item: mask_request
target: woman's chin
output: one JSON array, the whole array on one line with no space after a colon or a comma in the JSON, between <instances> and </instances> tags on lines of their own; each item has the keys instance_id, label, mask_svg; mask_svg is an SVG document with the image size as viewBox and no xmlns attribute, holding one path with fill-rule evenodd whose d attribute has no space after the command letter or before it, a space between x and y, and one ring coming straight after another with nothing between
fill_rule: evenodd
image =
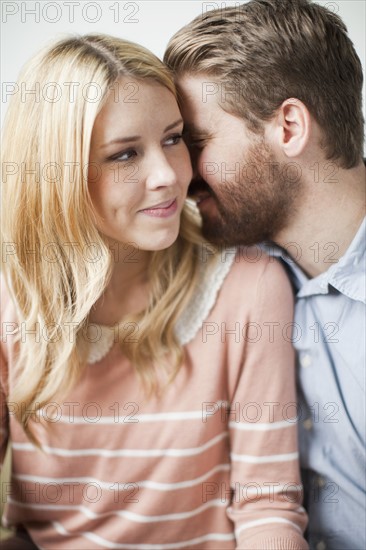
<instances>
[{"instance_id":1,"label":"woman's chin","mask_svg":"<svg viewBox=\"0 0 366 550\"><path fill-rule=\"evenodd\" d=\"M168 248L174 244L178 237L179 231L179 226L174 230L167 230L163 233L162 231L160 235L152 234L150 237L148 242L146 242L146 247L143 248L144 250L155 251L163 250Z\"/></svg>"}]
</instances>

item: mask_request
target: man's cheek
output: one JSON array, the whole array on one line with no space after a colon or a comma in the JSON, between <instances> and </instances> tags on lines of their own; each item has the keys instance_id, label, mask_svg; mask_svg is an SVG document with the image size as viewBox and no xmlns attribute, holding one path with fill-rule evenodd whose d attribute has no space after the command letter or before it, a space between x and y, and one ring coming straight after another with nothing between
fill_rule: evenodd
<instances>
[{"instance_id":1,"label":"man's cheek","mask_svg":"<svg viewBox=\"0 0 366 550\"><path fill-rule=\"evenodd\" d=\"M218 161L208 157L208 155L202 154L200 161L200 172L203 179L211 186L211 184L215 185L220 179L221 170L221 166Z\"/></svg>"}]
</instances>

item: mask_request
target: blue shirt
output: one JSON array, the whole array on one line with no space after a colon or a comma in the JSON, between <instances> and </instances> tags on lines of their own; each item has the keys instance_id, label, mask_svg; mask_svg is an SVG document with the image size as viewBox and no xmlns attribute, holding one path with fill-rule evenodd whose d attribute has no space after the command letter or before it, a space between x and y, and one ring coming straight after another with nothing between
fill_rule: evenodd
<instances>
[{"instance_id":1,"label":"blue shirt","mask_svg":"<svg viewBox=\"0 0 366 550\"><path fill-rule=\"evenodd\" d=\"M296 294L295 316L292 339L298 355L300 453L305 491L304 504L309 515L308 542L312 550L364 550L366 546L366 455L365 451L366 433L365 383L366 287L365 268L366 254L366 218L345 254L324 273L311 279L306 276L295 262L277 247L271 252L282 259L293 283Z\"/></svg>"}]
</instances>

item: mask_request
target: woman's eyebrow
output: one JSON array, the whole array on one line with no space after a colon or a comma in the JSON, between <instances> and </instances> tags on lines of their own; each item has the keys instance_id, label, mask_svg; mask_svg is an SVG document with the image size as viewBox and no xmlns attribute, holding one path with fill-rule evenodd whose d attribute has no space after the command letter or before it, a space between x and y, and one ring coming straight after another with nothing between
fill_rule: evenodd
<instances>
[{"instance_id":1,"label":"woman's eyebrow","mask_svg":"<svg viewBox=\"0 0 366 550\"><path fill-rule=\"evenodd\" d=\"M105 144L101 145L101 148L104 148L110 145L118 143L122 143L138 141L140 138L141 140L141 136L131 136L127 137L122 137L116 138Z\"/></svg>"},{"instance_id":2,"label":"woman's eyebrow","mask_svg":"<svg viewBox=\"0 0 366 550\"><path fill-rule=\"evenodd\" d=\"M116 138L105 144L101 145L101 148L104 148L110 145L112 145L118 143L122 143L133 142L138 141L142 137L138 135L134 135L136 136L132 136L122 137ZM183 119L181 118L167 126L163 131L164 133L170 130L183 123Z\"/></svg>"},{"instance_id":3,"label":"woman's eyebrow","mask_svg":"<svg viewBox=\"0 0 366 550\"><path fill-rule=\"evenodd\" d=\"M164 130L164 132L165 132L174 128L179 125L183 123L183 119L181 118L180 118L173 123L167 126Z\"/></svg>"}]
</instances>

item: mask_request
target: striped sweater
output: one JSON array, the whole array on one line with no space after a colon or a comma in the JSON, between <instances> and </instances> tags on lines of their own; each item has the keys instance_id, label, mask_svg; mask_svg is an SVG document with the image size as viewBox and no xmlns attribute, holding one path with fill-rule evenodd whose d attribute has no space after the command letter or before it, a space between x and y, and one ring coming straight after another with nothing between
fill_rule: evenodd
<instances>
[{"instance_id":1,"label":"striped sweater","mask_svg":"<svg viewBox=\"0 0 366 550\"><path fill-rule=\"evenodd\" d=\"M202 264L200 284L177 328L177 334L185 348L184 362L174 382L160 395L147 398L130 364L106 327L101 327L95 342L91 344L88 363L79 382L66 398L49 404L33 422L33 429L42 445L42 451L33 446L14 418L14 404L4 404L12 379L16 332L22 329L3 283L1 365L2 412L2 456L9 437L12 445L12 480L3 521L8 526L23 524L38 547L49 550L106 549L147 550L178 549L223 549L297 550L309 548L301 535L306 525L306 515L301 505L301 488L298 462L293 349L291 345L292 299L289 283L278 262L247 251L221 255L211 272Z\"/></svg>"}]
</instances>

